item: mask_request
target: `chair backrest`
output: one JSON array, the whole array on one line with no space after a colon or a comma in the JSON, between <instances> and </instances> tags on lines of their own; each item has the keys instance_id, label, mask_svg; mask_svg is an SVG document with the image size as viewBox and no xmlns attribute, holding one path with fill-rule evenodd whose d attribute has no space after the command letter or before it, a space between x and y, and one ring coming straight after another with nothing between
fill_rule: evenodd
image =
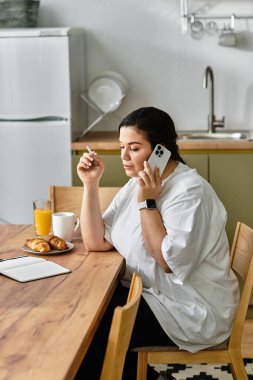
<instances>
[{"instance_id":1,"label":"chair backrest","mask_svg":"<svg viewBox=\"0 0 253 380\"><path fill-rule=\"evenodd\" d=\"M114 311L112 322L108 339L107 347L103 364L100 380L121 380L123 371L126 354L128 349L140 300L142 291L142 283L141 278L138 274L134 273L132 279L127 301L126 305L122 307L116 307Z\"/></svg>"},{"instance_id":2,"label":"chair backrest","mask_svg":"<svg viewBox=\"0 0 253 380\"><path fill-rule=\"evenodd\" d=\"M56 212L65 211L73 212L79 216L81 207L83 191L83 186L49 186L49 199L51 200L51 204L52 212ZM100 187L99 190L100 206L102 214L109 205L113 198L119 190L119 187Z\"/></svg>"},{"instance_id":3,"label":"chair backrest","mask_svg":"<svg viewBox=\"0 0 253 380\"><path fill-rule=\"evenodd\" d=\"M241 342L244 324L246 317L251 293L253 284L253 230L245 224L238 222L237 224L231 252L231 266L234 271L240 276L243 282L243 287L240 301L232 331L229 343L229 349L237 349L241 346Z\"/></svg>"}]
</instances>

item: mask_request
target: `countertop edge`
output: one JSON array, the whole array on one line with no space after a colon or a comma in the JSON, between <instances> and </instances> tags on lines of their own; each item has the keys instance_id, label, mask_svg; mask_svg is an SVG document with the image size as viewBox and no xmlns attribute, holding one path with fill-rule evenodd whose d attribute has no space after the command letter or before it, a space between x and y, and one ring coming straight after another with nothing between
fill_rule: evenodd
<instances>
[{"instance_id":1,"label":"countertop edge","mask_svg":"<svg viewBox=\"0 0 253 380\"><path fill-rule=\"evenodd\" d=\"M177 143L179 147L180 151L228 151L253 151L253 140L238 140L234 141L228 140L220 141L201 140L195 141L197 140L178 140ZM103 132L97 131L99 132L90 132L79 141L71 142L71 150L76 151L83 152L87 150L86 145L90 146L92 150L103 151L112 151L119 152L120 150L119 146L118 133L117 131L113 131Z\"/></svg>"}]
</instances>

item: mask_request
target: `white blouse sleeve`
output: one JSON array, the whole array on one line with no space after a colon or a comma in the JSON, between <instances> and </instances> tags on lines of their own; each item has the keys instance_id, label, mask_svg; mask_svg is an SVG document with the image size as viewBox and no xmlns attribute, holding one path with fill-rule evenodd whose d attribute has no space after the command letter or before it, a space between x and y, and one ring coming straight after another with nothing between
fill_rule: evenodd
<instances>
[{"instance_id":1,"label":"white blouse sleeve","mask_svg":"<svg viewBox=\"0 0 253 380\"><path fill-rule=\"evenodd\" d=\"M183 283L199 265L205 258L205 256L214 249L209 244L215 245L220 233L218 228L215 228L215 220L212 221L212 203L202 200L204 194L199 194L197 188L193 189L188 189L174 197L173 201L164 202L161 212L164 223L167 233L162 242L161 248L163 256L168 265L174 273L169 275L174 282ZM210 239L210 233L213 234L213 239Z\"/></svg>"}]
</instances>

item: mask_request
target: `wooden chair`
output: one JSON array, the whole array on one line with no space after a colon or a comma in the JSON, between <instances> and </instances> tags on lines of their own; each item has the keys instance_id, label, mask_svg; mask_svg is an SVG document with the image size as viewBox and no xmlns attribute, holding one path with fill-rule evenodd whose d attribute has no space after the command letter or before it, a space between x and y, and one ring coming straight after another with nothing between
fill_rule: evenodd
<instances>
[{"instance_id":1,"label":"wooden chair","mask_svg":"<svg viewBox=\"0 0 253 380\"><path fill-rule=\"evenodd\" d=\"M134 273L132 279L130 288L126 305L122 307L116 307L114 311L113 317L109 334L106 351L101 374L100 380L121 380L124 366L125 359L131 337L142 292L142 283L141 278L138 274Z\"/></svg>"},{"instance_id":2,"label":"wooden chair","mask_svg":"<svg viewBox=\"0 0 253 380\"><path fill-rule=\"evenodd\" d=\"M244 326L242 340L242 357L244 358L253 359L253 319L246 319Z\"/></svg>"},{"instance_id":3,"label":"wooden chair","mask_svg":"<svg viewBox=\"0 0 253 380\"><path fill-rule=\"evenodd\" d=\"M49 198L51 201L51 206L52 212L67 211L72 212L79 216L81 207L83 190L83 186L49 186ZM99 189L100 205L102 213L103 213L110 203L115 195L119 191L120 187L100 187Z\"/></svg>"},{"instance_id":4,"label":"wooden chair","mask_svg":"<svg viewBox=\"0 0 253 380\"><path fill-rule=\"evenodd\" d=\"M181 364L190 363L229 363L233 378L239 380L246 380L248 377L244 365L241 350L241 343L244 325L253 283L253 230L246 225L239 222L238 221L231 251L231 267L241 278L244 284L240 302L237 312L230 338L225 342L219 345L195 353L191 353L180 349L176 346L160 347L139 347L134 349L138 354L137 380L146 380L147 376L147 364L173 364L177 363Z\"/></svg>"}]
</instances>

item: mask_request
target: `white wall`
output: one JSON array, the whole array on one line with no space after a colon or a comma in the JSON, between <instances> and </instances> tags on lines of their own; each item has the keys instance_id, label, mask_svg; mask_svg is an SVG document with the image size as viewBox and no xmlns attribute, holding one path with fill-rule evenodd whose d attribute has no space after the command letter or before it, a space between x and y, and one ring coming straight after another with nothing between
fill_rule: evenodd
<instances>
[{"instance_id":1,"label":"white wall","mask_svg":"<svg viewBox=\"0 0 253 380\"><path fill-rule=\"evenodd\" d=\"M235 22L237 30L247 34L247 41L237 47L223 47L218 45L216 37L207 36L200 40L195 40L189 35L181 34L180 17L180 0L41 0L39 19L39 26L78 26L86 29L87 39L87 76L88 84L100 73L106 70L113 70L122 74L130 84L130 91L120 107L111 117L114 126L106 121L98 125L95 129L117 129L118 122L131 111L139 107L153 105L170 113L178 130L207 128L207 116L209 112L209 90L202 89L202 81L205 68L209 65L213 68L215 80L215 112L217 119L225 115L227 129L253 129L253 20L243 20ZM189 0L189 11L200 12L204 14L253 15L253 1L217 0ZM90 112L90 122L97 116ZM223 21L219 24L223 27Z\"/></svg>"}]
</instances>

